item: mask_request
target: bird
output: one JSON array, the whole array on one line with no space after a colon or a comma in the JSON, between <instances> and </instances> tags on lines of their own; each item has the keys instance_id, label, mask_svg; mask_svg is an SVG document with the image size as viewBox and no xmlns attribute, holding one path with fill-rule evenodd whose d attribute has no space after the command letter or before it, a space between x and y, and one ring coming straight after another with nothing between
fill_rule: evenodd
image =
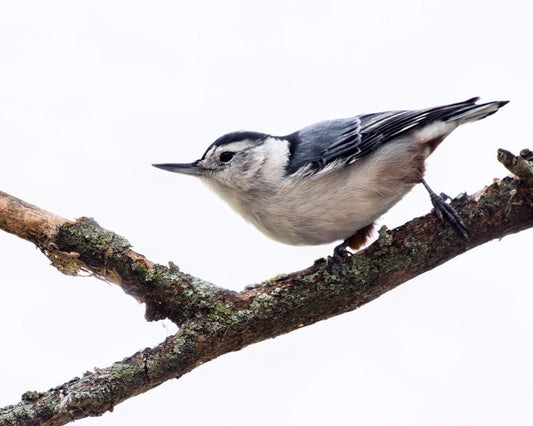
<instances>
[{"instance_id":1,"label":"bird","mask_svg":"<svg viewBox=\"0 0 533 426\"><path fill-rule=\"evenodd\" d=\"M278 136L252 131L231 132L216 139L207 149L201 158L191 163L159 163L152 166L168 171L200 178L247 221L271 239L290 245L318 245L343 240L334 250L335 255L346 256L348 247L355 251L364 246L372 234L376 221L416 185L422 183L427 190L438 215L449 220L459 232L467 236L468 231L456 211L430 188L424 178L425 160L452 131L462 124L483 119L499 110L509 101L496 101L478 104L478 96L465 101L418 110L393 110L319 122L284 136Z\"/></svg>"}]
</instances>

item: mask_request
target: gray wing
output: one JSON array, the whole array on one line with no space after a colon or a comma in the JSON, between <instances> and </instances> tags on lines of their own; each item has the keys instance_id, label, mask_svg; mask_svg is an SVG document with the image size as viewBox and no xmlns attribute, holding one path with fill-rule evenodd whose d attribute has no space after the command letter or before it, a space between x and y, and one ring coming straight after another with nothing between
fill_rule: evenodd
<instances>
[{"instance_id":1,"label":"gray wing","mask_svg":"<svg viewBox=\"0 0 533 426\"><path fill-rule=\"evenodd\" d=\"M304 166L309 165L314 169L322 169L333 161L340 160L348 164L377 150L380 146L417 127L421 127L435 120L446 120L475 106L476 97L463 102L421 110L409 111L392 111L370 114L366 114L344 119L326 121L309 126L288 136L291 146L291 158L287 168L288 174L293 173Z\"/></svg>"}]
</instances>

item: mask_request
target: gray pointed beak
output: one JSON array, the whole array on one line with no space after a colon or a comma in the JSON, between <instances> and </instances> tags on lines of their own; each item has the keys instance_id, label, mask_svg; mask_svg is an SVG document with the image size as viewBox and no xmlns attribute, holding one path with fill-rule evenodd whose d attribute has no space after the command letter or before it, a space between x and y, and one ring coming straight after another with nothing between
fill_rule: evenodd
<instances>
[{"instance_id":1,"label":"gray pointed beak","mask_svg":"<svg viewBox=\"0 0 533 426\"><path fill-rule=\"evenodd\" d=\"M192 163L170 163L156 164L152 164L153 166L167 171L188 175L195 176L199 176L203 175L203 169L199 165L199 161L196 161Z\"/></svg>"}]
</instances>

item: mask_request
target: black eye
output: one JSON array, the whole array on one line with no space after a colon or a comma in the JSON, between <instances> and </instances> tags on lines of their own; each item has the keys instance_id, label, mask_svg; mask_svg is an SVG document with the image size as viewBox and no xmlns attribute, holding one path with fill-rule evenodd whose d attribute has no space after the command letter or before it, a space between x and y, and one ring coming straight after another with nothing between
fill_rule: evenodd
<instances>
[{"instance_id":1,"label":"black eye","mask_svg":"<svg viewBox=\"0 0 533 426\"><path fill-rule=\"evenodd\" d=\"M227 151L220 153L220 157L219 157L221 162L229 162L233 157L235 153L233 152Z\"/></svg>"}]
</instances>

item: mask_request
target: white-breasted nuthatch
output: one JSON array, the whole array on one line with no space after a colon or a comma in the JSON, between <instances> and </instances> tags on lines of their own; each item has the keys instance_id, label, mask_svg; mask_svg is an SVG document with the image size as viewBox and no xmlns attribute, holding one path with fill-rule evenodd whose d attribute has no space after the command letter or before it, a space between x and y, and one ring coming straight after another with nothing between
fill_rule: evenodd
<instances>
[{"instance_id":1,"label":"white-breasted nuthatch","mask_svg":"<svg viewBox=\"0 0 533 426\"><path fill-rule=\"evenodd\" d=\"M272 136L268 134L244 131L226 134L212 143L200 159L192 163L153 164L164 170L199 177L243 217L272 239L292 245L314 245L346 240L336 249L335 254L341 254L347 246L357 249L368 239L376 220L395 204L418 183L423 183L430 193L433 204L440 216L446 215L463 234L466 230L456 212L429 188L423 178L426 159L446 136L461 124L482 119L494 113L508 102L503 100L476 105L477 97L463 102L420 110L401 110L359 115L349 118L325 121L311 125L286 136Z\"/></svg>"}]
</instances>

